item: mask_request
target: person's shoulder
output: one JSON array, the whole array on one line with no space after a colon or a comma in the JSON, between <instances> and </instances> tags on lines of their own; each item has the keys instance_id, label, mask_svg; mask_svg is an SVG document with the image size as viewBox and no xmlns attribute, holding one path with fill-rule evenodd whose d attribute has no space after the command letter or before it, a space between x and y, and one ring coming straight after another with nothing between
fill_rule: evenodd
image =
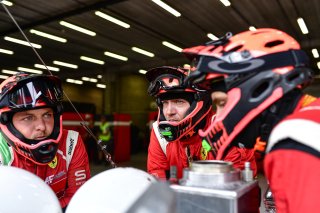
<instances>
[{"instance_id":1,"label":"person's shoulder","mask_svg":"<svg viewBox=\"0 0 320 213\"><path fill-rule=\"evenodd\" d=\"M11 164L14 158L13 155L13 149L9 147L9 146L5 139L0 134L0 166L3 165L7 165Z\"/></svg>"},{"instance_id":2,"label":"person's shoulder","mask_svg":"<svg viewBox=\"0 0 320 213\"><path fill-rule=\"evenodd\" d=\"M67 143L68 138L72 139L74 140L78 138L79 134L79 132L74 130L63 129L62 132L62 134L60 140L60 144L64 144Z\"/></svg>"},{"instance_id":3,"label":"person's shoulder","mask_svg":"<svg viewBox=\"0 0 320 213\"><path fill-rule=\"evenodd\" d=\"M320 143L317 142L320 137L320 99L316 100L309 105L302 108L289 115L279 122L273 129L269 137L267 151L270 151L273 146L280 141L289 138L293 140L306 145L320 150L320 147L314 147Z\"/></svg>"},{"instance_id":4,"label":"person's shoulder","mask_svg":"<svg viewBox=\"0 0 320 213\"><path fill-rule=\"evenodd\" d=\"M289 115L284 119L281 121L284 122L291 120L297 120L297 119L305 121L310 121L320 123L320 98L318 98L314 100L309 104L304 106L298 110L293 113Z\"/></svg>"}]
</instances>

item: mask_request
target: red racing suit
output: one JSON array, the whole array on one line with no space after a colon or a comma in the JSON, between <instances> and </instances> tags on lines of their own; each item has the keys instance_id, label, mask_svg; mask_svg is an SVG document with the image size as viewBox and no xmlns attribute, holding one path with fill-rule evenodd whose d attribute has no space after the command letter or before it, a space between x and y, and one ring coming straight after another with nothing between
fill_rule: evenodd
<instances>
[{"instance_id":1,"label":"red racing suit","mask_svg":"<svg viewBox=\"0 0 320 213\"><path fill-rule=\"evenodd\" d=\"M319 199L318 195L320 191L320 147L320 98L308 105L302 108L303 97L295 111L284 119L273 129L268 142L267 153L264 163L264 167L266 176L269 181L270 187L274 197L277 213L296 213L300 212L309 213L317 212L319 207Z\"/></svg>"},{"instance_id":2,"label":"red racing suit","mask_svg":"<svg viewBox=\"0 0 320 213\"><path fill-rule=\"evenodd\" d=\"M90 177L90 173L88 157L85 148L84 144L78 132L70 130L64 130L59 144L57 153L53 161L46 165L38 165L18 154L7 143L2 140L0 146L0 164L22 168L35 174L45 181L53 190L56 194L60 202L61 207L65 208L68 204L70 200L80 186L84 184Z\"/></svg>"},{"instance_id":3,"label":"red racing suit","mask_svg":"<svg viewBox=\"0 0 320 213\"><path fill-rule=\"evenodd\" d=\"M148 150L147 168L147 172L163 180L168 179L170 172L170 166L176 166L176 179L182 179L183 169L189 167L189 163L193 160L214 160L215 158L211 152L206 152L202 145L202 141L201 137L197 134L195 134L190 138L173 142L168 142L163 138L161 138L160 134L158 129L157 122L154 122L152 132L151 130L150 142ZM255 160L254 155L254 149L249 149L241 148L233 146L229 151L223 160L232 162L235 168L243 169L246 161L250 162L255 175L256 175L257 169ZM205 129L210 125L212 114L208 114Z\"/></svg>"}]
</instances>

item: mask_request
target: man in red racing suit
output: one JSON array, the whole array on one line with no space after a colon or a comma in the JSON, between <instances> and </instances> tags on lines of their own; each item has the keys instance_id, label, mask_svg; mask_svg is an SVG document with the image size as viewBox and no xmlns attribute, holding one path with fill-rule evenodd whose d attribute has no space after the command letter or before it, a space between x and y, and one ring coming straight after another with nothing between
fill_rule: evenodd
<instances>
[{"instance_id":1,"label":"man in red racing suit","mask_svg":"<svg viewBox=\"0 0 320 213\"><path fill-rule=\"evenodd\" d=\"M195 160L214 160L215 158L210 148L209 144L203 143L201 137L196 133L200 129L207 128L211 122L213 114L211 107L211 100L208 93L201 92L194 90L192 86L176 85L171 83L183 82L183 78L186 76L185 69L169 67L158 67L148 71L147 78L150 81L149 94L156 97L159 109L158 121L154 122L150 138L148 153L147 171L151 174L161 179L167 179L172 178L177 179L181 179L183 174L183 169L189 167L191 162ZM223 160L232 162L235 168L243 169L245 161L249 161L254 172L256 175L256 167L253 149L248 149L232 146ZM182 104L179 102L189 102L190 106L185 115L177 122L170 122L170 120L179 120L172 114L178 114ZM178 125L179 129L186 128L181 133L178 131L168 133L166 129L170 128L174 130ZM173 168L174 177L170 177L170 172ZM168 102L172 102L173 107L167 107ZM169 138L172 134L177 138ZM202 98L197 99L195 94ZM160 88L156 86L161 84ZM184 125L189 127L185 128Z\"/></svg>"},{"instance_id":2,"label":"man in red racing suit","mask_svg":"<svg viewBox=\"0 0 320 213\"><path fill-rule=\"evenodd\" d=\"M274 128L270 136L267 149L267 154L264 161L264 168L266 176L270 183L271 190L275 199L277 212L316 212L318 208L318 197L316 196L320 190L320 185L319 181L320 175L320 145L319 141L320 135L320 99L318 99L307 106L300 108L302 104L299 104L295 112L284 119Z\"/></svg>"},{"instance_id":3,"label":"man in red racing suit","mask_svg":"<svg viewBox=\"0 0 320 213\"><path fill-rule=\"evenodd\" d=\"M148 161L147 168L149 173L161 179L168 179L169 177L170 166L175 166L177 171L177 179L182 179L183 169L189 167L189 162L193 160L215 160L215 158L211 152L207 152L203 145L201 141L201 137L197 134L185 140L181 140L174 142L168 142L163 138L159 140L156 135L157 126L155 121L151 134L148 155ZM244 164L246 161L250 162L255 177L257 170L254 155L254 150L248 149L232 146L223 160L228 161L233 163L234 168L244 169ZM211 120L212 112L206 117L207 125L203 128L207 128L208 124L210 124ZM160 147L164 144L164 150Z\"/></svg>"},{"instance_id":4,"label":"man in red racing suit","mask_svg":"<svg viewBox=\"0 0 320 213\"><path fill-rule=\"evenodd\" d=\"M237 141L243 142L246 147L253 147L258 137L263 141L267 141L267 153L264 160L264 170L274 198L277 213L317 212L319 201L318 195L320 190L320 159L320 99L304 94L303 89L310 84L313 78L313 70L311 69L308 56L301 48L299 43L291 36L280 30L269 28L260 28L255 31L246 31L234 35L228 33L217 41L201 46L191 48L187 51L196 55L199 61L197 68L198 72L194 80L203 79L210 74L219 74L224 76L227 87L228 101L225 106L222 113L218 114L214 122L204 137L211 139L211 135L219 132L219 138L214 138L213 143L221 142L217 158L221 159L229 145ZM273 206L267 201L267 206L273 211Z\"/></svg>"},{"instance_id":5,"label":"man in red racing suit","mask_svg":"<svg viewBox=\"0 0 320 213\"><path fill-rule=\"evenodd\" d=\"M30 75L22 73L18 73L2 82L0 88L0 165L13 166L27 170L43 179L53 190L59 199L62 208L65 209L74 193L84 182L90 178L90 174L88 158L83 142L78 132L62 129L62 102L63 93L60 78L50 75Z\"/></svg>"},{"instance_id":6,"label":"man in red racing suit","mask_svg":"<svg viewBox=\"0 0 320 213\"><path fill-rule=\"evenodd\" d=\"M30 172L35 174L45 181L54 191L59 199L62 208L66 207L73 195L81 185L87 181L90 177L89 163L83 142L78 132L70 130L64 130L59 144L57 153L54 159L46 165L38 165L14 152L12 147L8 146L5 140L1 136L0 143L0 164L22 168ZM3 155L7 156L4 159Z\"/></svg>"}]
</instances>

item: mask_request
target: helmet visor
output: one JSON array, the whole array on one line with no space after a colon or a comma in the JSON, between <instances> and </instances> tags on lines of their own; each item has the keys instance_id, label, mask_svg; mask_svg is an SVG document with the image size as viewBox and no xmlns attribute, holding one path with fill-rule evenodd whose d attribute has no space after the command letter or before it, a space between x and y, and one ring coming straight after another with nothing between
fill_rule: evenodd
<instances>
[{"instance_id":1,"label":"helmet visor","mask_svg":"<svg viewBox=\"0 0 320 213\"><path fill-rule=\"evenodd\" d=\"M184 85L183 78L179 76L167 74L166 75L162 75L160 76L151 83L148 90L149 94L154 96L158 94L160 90L166 90L166 91L178 89L183 89L187 86Z\"/></svg>"},{"instance_id":2,"label":"helmet visor","mask_svg":"<svg viewBox=\"0 0 320 213\"><path fill-rule=\"evenodd\" d=\"M8 107L12 109L18 109L33 108L39 106L40 100L48 105L56 105L61 101L63 97L63 93L60 84L55 84L58 82L55 82L50 79L43 78L35 81L24 82L21 86L18 86L11 91L9 91L7 95L8 101Z\"/></svg>"}]
</instances>

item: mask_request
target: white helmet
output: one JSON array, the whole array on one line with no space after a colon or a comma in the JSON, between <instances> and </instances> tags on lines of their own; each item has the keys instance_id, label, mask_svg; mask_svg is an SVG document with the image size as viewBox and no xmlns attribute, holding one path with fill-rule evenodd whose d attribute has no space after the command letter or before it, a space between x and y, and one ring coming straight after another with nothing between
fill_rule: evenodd
<instances>
[{"instance_id":1,"label":"white helmet","mask_svg":"<svg viewBox=\"0 0 320 213\"><path fill-rule=\"evenodd\" d=\"M174 212L174 193L167 184L158 182L154 177L144 171L133 168L122 168L118 167L118 168L108 170L100 173L94 176L85 183L75 194L71 200L66 210L66 213L93 212L98 213L124 213L122 212L131 213L141 212L148 213L161 212L165 213Z\"/></svg>"},{"instance_id":2,"label":"white helmet","mask_svg":"<svg viewBox=\"0 0 320 213\"><path fill-rule=\"evenodd\" d=\"M62 213L59 201L55 194L49 186L42 180L37 176L25 170L16 167L4 166L0 166L0 201L1 199L0 212L3 213L19 213L23 212L28 213Z\"/></svg>"}]
</instances>

